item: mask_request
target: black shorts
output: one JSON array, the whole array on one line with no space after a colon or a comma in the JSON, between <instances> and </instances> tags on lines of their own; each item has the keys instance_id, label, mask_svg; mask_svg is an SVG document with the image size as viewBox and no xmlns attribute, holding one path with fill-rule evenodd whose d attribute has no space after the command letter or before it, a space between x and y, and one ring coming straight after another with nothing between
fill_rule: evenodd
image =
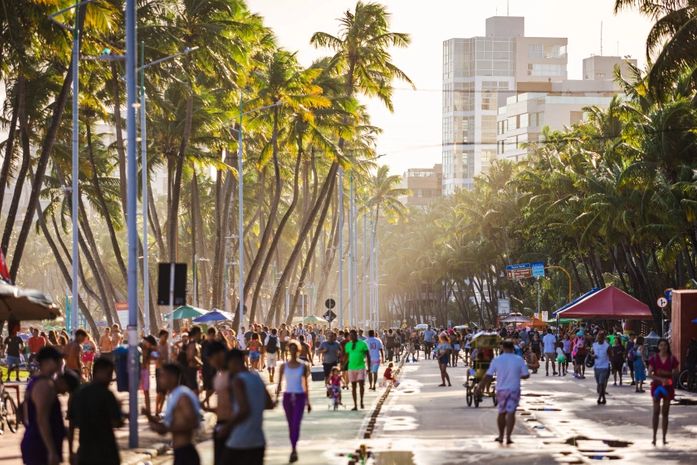
<instances>
[{"instance_id":1,"label":"black shorts","mask_svg":"<svg viewBox=\"0 0 697 465\"><path fill-rule=\"evenodd\" d=\"M205 365L202 369L202 379L203 389L207 391L213 390L213 381L216 374L216 369L208 365Z\"/></svg>"},{"instance_id":2,"label":"black shorts","mask_svg":"<svg viewBox=\"0 0 697 465\"><path fill-rule=\"evenodd\" d=\"M200 458L198 453L195 447L191 444L185 446L173 449L174 460L173 461L173 465L200 465Z\"/></svg>"},{"instance_id":3,"label":"black shorts","mask_svg":"<svg viewBox=\"0 0 697 465\"><path fill-rule=\"evenodd\" d=\"M328 378L331 373L332 369L338 364L334 363L323 363L323 369L325 378Z\"/></svg>"},{"instance_id":4,"label":"black shorts","mask_svg":"<svg viewBox=\"0 0 697 465\"><path fill-rule=\"evenodd\" d=\"M262 448L248 449L235 449L225 448L223 455L223 459L221 463L225 465L263 465L264 461L265 449L263 446Z\"/></svg>"}]
</instances>

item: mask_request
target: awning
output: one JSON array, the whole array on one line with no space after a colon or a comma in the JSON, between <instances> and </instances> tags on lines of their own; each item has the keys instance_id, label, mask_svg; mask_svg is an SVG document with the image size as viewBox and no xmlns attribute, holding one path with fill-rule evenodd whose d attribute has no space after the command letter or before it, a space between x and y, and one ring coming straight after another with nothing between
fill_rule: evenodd
<instances>
[{"instance_id":1,"label":"awning","mask_svg":"<svg viewBox=\"0 0 697 465\"><path fill-rule=\"evenodd\" d=\"M561 318L569 318L619 320L651 320L653 316L648 306L642 302L621 290L613 286L609 286L592 294L556 314Z\"/></svg>"},{"instance_id":2,"label":"awning","mask_svg":"<svg viewBox=\"0 0 697 465\"><path fill-rule=\"evenodd\" d=\"M600 288L593 288L593 289L574 299L570 302L561 307L552 313L552 318L556 318L557 314L562 311L570 307L576 303L596 293L602 289Z\"/></svg>"}]
</instances>

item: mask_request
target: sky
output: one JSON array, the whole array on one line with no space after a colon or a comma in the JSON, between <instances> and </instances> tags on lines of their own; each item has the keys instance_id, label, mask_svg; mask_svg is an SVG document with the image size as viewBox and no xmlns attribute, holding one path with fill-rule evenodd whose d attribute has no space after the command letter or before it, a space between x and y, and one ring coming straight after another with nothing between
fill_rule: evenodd
<instances>
[{"instance_id":1,"label":"sky","mask_svg":"<svg viewBox=\"0 0 697 465\"><path fill-rule=\"evenodd\" d=\"M392 50L393 60L414 82L416 90L401 82L395 83L394 113L390 113L378 101L367 101L373 124L384 129L378 140L377 153L387 155L380 160L389 165L393 173L400 174L412 167L428 167L441 161L441 131L442 41L456 37L484 36L486 17L507 14L507 0L381 0L391 14L392 31L410 33L412 41L408 48ZM601 21L603 26L603 55L629 55L639 60L640 67L645 65L645 39L651 23L633 10L623 10L617 16L613 12L614 0L508 0L510 16L525 16L525 35L533 36L568 37L568 75L570 79L581 79L582 59L600 52ZM337 20L345 10L355 8L355 0L247 0L250 9L265 18L265 23L275 31L280 46L297 53L302 64L308 65L316 58L329 54L328 50L316 49L309 44L310 37L316 30L337 34Z\"/></svg>"}]
</instances>

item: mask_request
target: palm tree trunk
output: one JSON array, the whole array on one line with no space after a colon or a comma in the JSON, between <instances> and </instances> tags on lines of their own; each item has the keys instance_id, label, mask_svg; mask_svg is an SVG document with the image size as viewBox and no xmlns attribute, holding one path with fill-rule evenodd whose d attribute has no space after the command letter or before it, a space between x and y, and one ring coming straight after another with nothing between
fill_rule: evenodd
<instances>
[{"instance_id":1,"label":"palm tree trunk","mask_svg":"<svg viewBox=\"0 0 697 465\"><path fill-rule=\"evenodd\" d=\"M276 251L286 225L294 211L298 202L300 165L303 153L302 147L302 143L298 143L298 151L294 167L294 175L292 199L279 223L261 268L256 284L252 299L250 317L250 321L254 321L258 299L268 268L273 258L273 255ZM278 164L277 159L274 164Z\"/></svg>"},{"instance_id":2,"label":"palm tree trunk","mask_svg":"<svg viewBox=\"0 0 697 465\"><path fill-rule=\"evenodd\" d=\"M23 83L20 87L20 82L24 82L24 78L21 73L17 81L17 89L14 102L12 106L12 113L9 126L7 127L8 135L5 144L5 155L0 172L0 209L1 211L4 200L5 187L7 187L9 179L10 169L12 165L14 157L14 145L16 129L19 111L20 93L24 86ZM6 252L6 248L2 250Z\"/></svg>"},{"instance_id":3,"label":"palm tree trunk","mask_svg":"<svg viewBox=\"0 0 697 465\"><path fill-rule=\"evenodd\" d=\"M291 271L306 239L310 230L312 224L319 211L324 199L333 188L335 181L335 177L339 166L338 162L334 161L331 166L326 178L318 199L307 220L303 225L299 234L295 245L275 289L271 304L271 308L267 320L272 321L280 303L281 294L290 276Z\"/></svg>"},{"instance_id":4,"label":"palm tree trunk","mask_svg":"<svg viewBox=\"0 0 697 465\"><path fill-rule=\"evenodd\" d=\"M124 216L127 214L127 196L126 173L126 160L125 147L122 130L121 103L121 82L116 61L111 64L111 90L114 102L114 120L116 140L116 149L118 157L119 171L119 187L121 204Z\"/></svg>"},{"instance_id":5,"label":"palm tree trunk","mask_svg":"<svg viewBox=\"0 0 697 465\"><path fill-rule=\"evenodd\" d=\"M192 128L193 108L193 89L188 97L186 104L186 110L183 133L175 164L175 170L172 188L172 194L171 203L169 207L168 230L169 259L172 263L176 261L177 257L178 224L179 206L181 194L181 187L183 172L183 168Z\"/></svg>"},{"instance_id":6,"label":"palm tree trunk","mask_svg":"<svg viewBox=\"0 0 697 465\"><path fill-rule=\"evenodd\" d=\"M307 274L314 257L314 254L318 240L322 233L322 229L326 218L331 201L334 183L331 184L329 192L325 198L323 207L312 237L310 246L306 255L297 286L292 301L288 316L286 320L286 324L291 324L301 291L302 291Z\"/></svg>"},{"instance_id":7,"label":"palm tree trunk","mask_svg":"<svg viewBox=\"0 0 697 465\"><path fill-rule=\"evenodd\" d=\"M39 200L48 163L55 142L67 101L72 81L73 68L75 64L72 59L66 72L61 89L53 104L53 111L50 122L47 128L39 156L35 166L31 192L27 203L27 207L21 229L17 237L16 244L13 254L10 272L11 279L15 280L21 261L23 253L39 204ZM79 8L78 23L77 29L81 36L85 15L86 3Z\"/></svg>"}]
</instances>

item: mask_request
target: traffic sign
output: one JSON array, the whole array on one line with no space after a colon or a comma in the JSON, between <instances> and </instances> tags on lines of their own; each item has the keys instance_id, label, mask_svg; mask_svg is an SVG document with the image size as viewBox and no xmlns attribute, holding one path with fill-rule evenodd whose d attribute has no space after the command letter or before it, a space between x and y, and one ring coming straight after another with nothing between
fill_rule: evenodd
<instances>
[{"instance_id":1,"label":"traffic sign","mask_svg":"<svg viewBox=\"0 0 697 465\"><path fill-rule=\"evenodd\" d=\"M657 299L657 304L661 309L666 308L668 305L668 301L665 297L661 297Z\"/></svg>"},{"instance_id":2,"label":"traffic sign","mask_svg":"<svg viewBox=\"0 0 697 465\"><path fill-rule=\"evenodd\" d=\"M325 307L328 309L333 309L336 305L336 303L334 299L332 298L328 298L325 302Z\"/></svg>"},{"instance_id":3,"label":"traffic sign","mask_svg":"<svg viewBox=\"0 0 697 465\"><path fill-rule=\"evenodd\" d=\"M540 278L545 276L545 266L544 262L536 262L532 263L525 263L510 265L506 266L506 272L509 279L516 280L531 278Z\"/></svg>"},{"instance_id":4,"label":"traffic sign","mask_svg":"<svg viewBox=\"0 0 697 465\"><path fill-rule=\"evenodd\" d=\"M332 310L327 310L323 316L323 317L327 322L331 323L337 316Z\"/></svg>"}]
</instances>

